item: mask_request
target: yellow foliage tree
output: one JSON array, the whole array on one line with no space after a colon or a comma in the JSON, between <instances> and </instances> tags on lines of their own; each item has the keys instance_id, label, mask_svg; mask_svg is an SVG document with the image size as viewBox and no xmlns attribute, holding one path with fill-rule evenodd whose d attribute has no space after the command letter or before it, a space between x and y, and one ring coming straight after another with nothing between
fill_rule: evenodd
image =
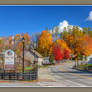
<instances>
[{"instance_id":1,"label":"yellow foliage tree","mask_svg":"<svg viewBox=\"0 0 92 92\"><path fill-rule=\"evenodd\" d=\"M38 49L37 47L38 52L42 54L44 56L49 56L51 50L50 49L52 45L52 39L51 34L47 31L42 31L42 32L39 38L38 43Z\"/></svg>"}]
</instances>

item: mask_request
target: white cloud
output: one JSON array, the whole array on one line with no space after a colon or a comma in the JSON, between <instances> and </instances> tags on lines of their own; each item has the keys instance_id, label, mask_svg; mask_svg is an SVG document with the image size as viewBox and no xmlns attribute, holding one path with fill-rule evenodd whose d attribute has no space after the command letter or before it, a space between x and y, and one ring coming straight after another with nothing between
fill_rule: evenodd
<instances>
[{"instance_id":1,"label":"white cloud","mask_svg":"<svg viewBox=\"0 0 92 92\"><path fill-rule=\"evenodd\" d=\"M60 22L58 28L59 26L59 32L63 32L63 31L66 26L66 30L67 30L69 26L70 29L74 26L70 25L69 24L67 20L63 20L65 21Z\"/></svg>"},{"instance_id":2,"label":"white cloud","mask_svg":"<svg viewBox=\"0 0 92 92\"><path fill-rule=\"evenodd\" d=\"M90 11L89 14L88 18L85 20L89 21L92 21L92 11Z\"/></svg>"},{"instance_id":3,"label":"white cloud","mask_svg":"<svg viewBox=\"0 0 92 92\"><path fill-rule=\"evenodd\" d=\"M59 32L63 32L63 31L66 26L66 31L68 31L68 29L72 29L74 25L70 25L67 20L63 20L65 21L60 22L58 26L59 30ZM82 29L82 28L78 26L81 31ZM50 30L50 33L52 33L52 30ZM54 31L55 33L55 29L54 27Z\"/></svg>"}]
</instances>

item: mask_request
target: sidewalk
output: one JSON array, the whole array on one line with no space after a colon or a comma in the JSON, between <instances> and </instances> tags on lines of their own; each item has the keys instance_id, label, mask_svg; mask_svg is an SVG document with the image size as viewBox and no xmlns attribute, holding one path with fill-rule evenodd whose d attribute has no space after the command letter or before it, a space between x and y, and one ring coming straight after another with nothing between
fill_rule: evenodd
<instances>
[{"instance_id":1,"label":"sidewalk","mask_svg":"<svg viewBox=\"0 0 92 92\"><path fill-rule=\"evenodd\" d=\"M50 82L55 82L55 78L51 75L49 74L48 69L49 68L40 68L38 71L38 79L39 81Z\"/></svg>"}]
</instances>

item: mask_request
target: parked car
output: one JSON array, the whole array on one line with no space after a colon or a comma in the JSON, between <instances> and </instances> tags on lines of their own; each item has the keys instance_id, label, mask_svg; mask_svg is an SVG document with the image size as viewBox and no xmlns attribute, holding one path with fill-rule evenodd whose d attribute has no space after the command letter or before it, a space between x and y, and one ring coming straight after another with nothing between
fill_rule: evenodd
<instances>
[{"instance_id":1,"label":"parked car","mask_svg":"<svg viewBox=\"0 0 92 92\"><path fill-rule=\"evenodd\" d=\"M43 60L42 64L45 65L46 65L50 64L49 57L45 57Z\"/></svg>"}]
</instances>

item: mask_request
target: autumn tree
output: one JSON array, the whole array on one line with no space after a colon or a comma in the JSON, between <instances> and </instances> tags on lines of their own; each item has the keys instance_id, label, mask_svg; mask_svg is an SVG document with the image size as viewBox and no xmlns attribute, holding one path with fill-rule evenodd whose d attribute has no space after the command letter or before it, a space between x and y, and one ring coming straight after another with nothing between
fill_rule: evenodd
<instances>
[{"instance_id":1,"label":"autumn tree","mask_svg":"<svg viewBox=\"0 0 92 92\"><path fill-rule=\"evenodd\" d=\"M65 36L66 37L68 33L66 27L64 27L63 32L60 33L60 39L65 40Z\"/></svg>"},{"instance_id":2,"label":"autumn tree","mask_svg":"<svg viewBox=\"0 0 92 92\"><path fill-rule=\"evenodd\" d=\"M64 49L64 59L69 59L70 58L70 54L68 50L66 49Z\"/></svg>"},{"instance_id":3,"label":"autumn tree","mask_svg":"<svg viewBox=\"0 0 92 92\"><path fill-rule=\"evenodd\" d=\"M14 38L15 44L15 45L19 44L22 40L22 37L24 37L25 41L25 47L29 46L28 47L30 46L30 35L29 37L28 33L24 33L23 36L20 34L16 34Z\"/></svg>"},{"instance_id":4,"label":"autumn tree","mask_svg":"<svg viewBox=\"0 0 92 92\"><path fill-rule=\"evenodd\" d=\"M84 35L82 38L82 42L83 40L82 45L82 50L83 50L82 54L86 56L90 56L88 55L92 54L92 38L90 37L88 36L90 35Z\"/></svg>"},{"instance_id":5,"label":"autumn tree","mask_svg":"<svg viewBox=\"0 0 92 92\"><path fill-rule=\"evenodd\" d=\"M8 37L9 49L12 49L12 36L10 36Z\"/></svg>"},{"instance_id":6,"label":"autumn tree","mask_svg":"<svg viewBox=\"0 0 92 92\"><path fill-rule=\"evenodd\" d=\"M38 46L38 40L40 36L40 33L36 32L35 36L36 42L36 49Z\"/></svg>"},{"instance_id":7,"label":"autumn tree","mask_svg":"<svg viewBox=\"0 0 92 92\"><path fill-rule=\"evenodd\" d=\"M56 26L55 29L56 41L59 33L59 27Z\"/></svg>"},{"instance_id":8,"label":"autumn tree","mask_svg":"<svg viewBox=\"0 0 92 92\"><path fill-rule=\"evenodd\" d=\"M53 46L53 50L52 51L54 58L57 62L60 60L62 60L64 55L63 56L63 51L62 51L60 46L57 44Z\"/></svg>"},{"instance_id":9,"label":"autumn tree","mask_svg":"<svg viewBox=\"0 0 92 92\"><path fill-rule=\"evenodd\" d=\"M31 48L36 49L38 48L38 42L40 35L40 34L41 33L37 32L36 33L31 35Z\"/></svg>"},{"instance_id":10,"label":"autumn tree","mask_svg":"<svg viewBox=\"0 0 92 92\"><path fill-rule=\"evenodd\" d=\"M28 49L30 45L31 41L30 42L30 37L28 33L26 33L22 36L24 36L25 42L25 48Z\"/></svg>"},{"instance_id":11,"label":"autumn tree","mask_svg":"<svg viewBox=\"0 0 92 92\"><path fill-rule=\"evenodd\" d=\"M53 41L57 40L59 33L59 28L60 27L56 26L54 27L53 27L51 32L53 40Z\"/></svg>"},{"instance_id":12,"label":"autumn tree","mask_svg":"<svg viewBox=\"0 0 92 92\"><path fill-rule=\"evenodd\" d=\"M87 56L91 54L92 54L92 47L91 42L92 38L91 37L91 33L89 28L85 28L81 29L78 27L73 27L71 32L69 33L68 31L68 33L65 37L65 41L69 47L70 49L71 47L72 53L73 55L78 57L82 55ZM90 32L90 36L89 34Z\"/></svg>"},{"instance_id":13,"label":"autumn tree","mask_svg":"<svg viewBox=\"0 0 92 92\"><path fill-rule=\"evenodd\" d=\"M53 43L52 53L53 52L52 54L54 55L54 59L58 61L58 60L62 60L63 58L68 59L70 56L71 50L67 45L67 44L64 40L58 39Z\"/></svg>"},{"instance_id":14,"label":"autumn tree","mask_svg":"<svg viewBox=\"0 0 92 92\"><path fill-rule=\"evenodd\" d=\"M92 54L92 41L91 43L92 39L88 34L84 34L83 36L77 38L75 43L74 46L73 50L74 54L83 55L87 56L91 54Z\"/></svg>"},{"instance_id":15,"label":"autumn tree","mask_svg":"<svg viewBox=\"0 0 92 92\"><path fill-rule=\"evenodd\" d=\"M58 39L52 44L58 44L64 52L64 49L66 49L70 52L68 53L71 53L71 49L70 49L65 41L60 39Z\"/></svg>"},{"instance_id":16,"label":"autumn tree","mask_svg":"<svg viewBox=\"0 0 92 92\"><path fill-rule=\"evenodd\" d=\"M38 42L38 46L37 51L43 55L44 56L49 56L51 45L52 47L52 39L51 34L47 31L42 31L42 32L39 38Z\"/></svg>"},{"instance_id":17,"label":"autumn tree","mask_svg":"<svg viewBox=\"0 0 92 92\"><path fill-rule=\"evenodd\" d=\"M55 33L54 26L51 31L51 33L53 41L55 41Z\"/></svg>"},{"instance_id":18,"label":"autumn tree","mask_svg":"<svg viewBox=\"0 0 92 92\"><path fill-rule=\"evenodd\" d=\"M2 40L0 38L0 53L2 50Z\"/></svg>"},{"instance_id":19,"label":"autumn tree","mask_svg":"<svg viewBox=\"0 0 92 92\"><path fill-rule=\"evenodd\" d=\"M9 45L7 39L5 37L1 37L0 40L0 51L8 49Z\"/></svg>"},{"instance_id":20,"label":"autumn tree","mask_svg":"<svg viewBox=\"0 0 92 92\"><path fill-rule=\"evenodd\" d=\"M81 41L82 43L81 36L82 38L84 34L82 30L79 29L79 27L73 27L71 33L67 34L68 35L64 38L67 40L65 40L67 44L69 47L70 48L72 49L72 53L77 55L78 54L81 52L79 51L81 47Z\"/></svg>"},{"instance_id":21,"label":"autumn tree","mask_svg":"<svg viewBox=\"0 0 92 92\"><path fill-rule=\"evenodd\" d=\"M17 45L20 40L21 36L20 34L16 34L14 37L14 40L15 48L17 48Z\"/></svg>"},{"instance_id":22,"label":"autumn tree","mask_svg":"<svg viewBox=\"0 0 92 92\"><path fill-rule=\"evenodd\" d=\"M29 48L30 44L30 35L29 37L28 33L24 33L23 35L19 34L16 34L14 38L14 43L15 47L14 45L17 56L18 55L22 54L21 53L23 48L22 38L23 36L25 40L24 44L25 43L24 45L26 50Z\"/></svg>"}]
</instances>

